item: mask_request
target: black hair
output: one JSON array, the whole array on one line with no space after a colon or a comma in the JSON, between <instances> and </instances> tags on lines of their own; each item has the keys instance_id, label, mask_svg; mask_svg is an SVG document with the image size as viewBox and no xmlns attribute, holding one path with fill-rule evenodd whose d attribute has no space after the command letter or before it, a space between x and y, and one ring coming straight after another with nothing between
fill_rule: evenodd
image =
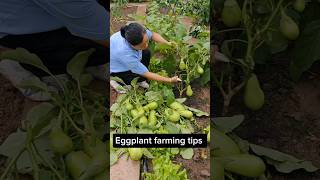
<instances>
[{"instance_id":1,"label":"black hair","mask_svg":"<svg viewBox=\"0 0 320 180\"><path fill-rule=\"evenodd\" d=\"M127 40L130 44L134 46L140 44L143 40L144 34L146 33L146 29L141 25L137 23L129 23L131 24L121 27L120 33L121 31L121 36Z\"/></svg>"}]
</instances>

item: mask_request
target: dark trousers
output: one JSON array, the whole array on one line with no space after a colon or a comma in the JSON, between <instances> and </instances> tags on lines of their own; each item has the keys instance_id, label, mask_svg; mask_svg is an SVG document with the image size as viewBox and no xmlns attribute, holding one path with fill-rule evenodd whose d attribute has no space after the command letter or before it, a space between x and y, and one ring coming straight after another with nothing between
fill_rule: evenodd
<instances>
[{"instance_id":1,"label":"dark trousers","mask_svg":"<svg viewBox=\"0 0 320 180\"><path fill-rule=\"evenodd\" d=\"M35 54L40 57L45 66L54 74L61 74L66 73L66 65L78 52L87 50L91 48L95 48L95 52L90 56L88 61L87 66L95 66L105 64L109 61L109 50L105 47L93 41L75 36L70 33L65 27L60 29L47 32L23 35L8 35L0 39L0 45L9 48L14 49L18 47L27 49L30 52ZM30 65L22 64L23 67L40 77L48 75L41 70Z\"/></svg>"},{"instance_id":2,"label":"dark trousers","mask_svg":"<svg viewBox=\"0 0 320 180\"><path fill-rule=\"evenodd\" d=\"M141 82L146 80L147 79L143 77L138 74L133 73L130 71L124 71L126 72L111 73L111 76L116 77L118 77L122 79L127 85L130 85L131 82L134 78L139 77L138 82ZM149 66L151 57L151 53L149 49L147 49L142 51L142 56L141 63L145 65L147 67Z\"/></svg>"}]
</instances>

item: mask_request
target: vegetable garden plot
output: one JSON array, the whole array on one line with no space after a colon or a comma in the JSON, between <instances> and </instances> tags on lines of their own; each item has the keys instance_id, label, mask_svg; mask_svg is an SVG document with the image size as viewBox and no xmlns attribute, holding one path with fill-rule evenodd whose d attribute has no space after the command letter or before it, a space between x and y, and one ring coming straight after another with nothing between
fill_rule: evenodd
<instances>
[{"instance_id":1,"label":"vegetable garden plot","mask_svg":"<svg viewBox=\"0 0 320 180\"><path fill-rule=\"evenodd\" d=\"M7 157L7 162L3 171L2 171L0 179L17 179L20 174L31 174L33 179L59 179L63 180L74 179L107 179L108 161L107 144L102 141L102 137L105 133L106 129L105 120L106 110L105 103L107 99L105 95L96 92L87 87L93 78L88 74L83 71L88 58L94 50L92 49L78 53L67 65L67 71L72 79L68 80L57 79L42 63L40 59L34 54L30 53L24 49L18 48L16 50L12 50L2 53L0 58L12 59L19 62L23 62L43 70L55 79L61 90L61 92L50 91L47 86L38 77L24 82L21 86L32 88L37 91L40 91L51 96L53 101L42 103L34 107L28 112L26 122L16 132L11 134L3 143L0 147L0 155Z\"/></svg>"},{"instance_id":2,"label":"vegetable garden plot","mask_svg":"<svg viewBox=\"0 0 320 180\"><path fill-rule=\"evenodd\" d=\"M153 56L150 63L149 70L155 72L163 76L179 75L184 82L173 86L151 81L149 88L144 90L136 87L136 79L131 84L133 88L124 95L118 96L111 108L111 125L112 133L156 133L160 134L171 133L204 133L209 134L209 128L205 128L209 125L208 113L202 110L210 111L205 108L209 103L209 89L206 84L208 83L210 78L209 59L209 30L207 26L194 24L189 28L183 23L184 17L179 15L175 8L170 9L157 1L153 1L149 3L146 16L128 15L132 18L140 22L144 22L145 26L152 31L159 33L167 39L176 42L176 46L172 47L165 45L151 44L150 46ZM147 171L141 173L145 179L157 179L157 177L183 179L209 179L210 172L209 167L208 150L187 148L188 149L167 148L119 149L112 148L111 163L116 163L117 158L123 154L129 155L132 159L140 160L141 156L147 157L149 167ZM208 101L196 101L206 95ZM112 79L118 81L121 85L121 80L115 77ZM163 11L169 12L167 14L160 13ZM191 46L190 39L194 40ZM207 171L202 174L198 171Z\"/></svg>"},{"instance_id":3,"label":"vegetable garden plot","mask_svg":"<svg viewBox=\"0 0 320 180\"><path fill-rule=\"evenodd\" d=\"M318 137L320 133L314 125L314 119L320 119L314 111L300 108L307 104L312 103L318 105L318 99L309 100L301 98L296 95L301 94L301 84L315 84L319 69L317 64L319 48L311 39L318 39L317 25L320 17L316 10L320 5L318 1L266 1L262 0L256 1L245 0L245 1L228 0L224 1L215 1L213 9L214 17L212 24L214 30L212 41L227 58L224 62L216 60L214 66L214 73L215 89L218 93L216 98L219 105L217 114L223 117L212 120L216 131L212 136L222 140L221 144L217 143L213 146L229 147L235 151L223 151L228 154L211 153L217 166L213 166L217 173L212 175L224 179L241 179L245 177L251 177L269 179L319 179L318 168L313 165L319 166L319 158L311 159L319 152L313 148L308 153L302 148L297 149L292 147L304 144L308 146L307 140L312 136L308 133L301 133L298 127L305 126L310 127L311 134ZM238 171L239 166L231 163L232 167L222 156L229 158L244 153L250 153L259 156L260 160L247 157L246 162L242 164L243 172ZM302 159L270 149L260 146L273 147L274 148L295 155ZM245 165L255 165L260 169L248 168L255 171L247 171ZM309 88L311 94L306 96L316 97L318 92ZM250 141L243 140L230 131L234 130L240 136ZM306 76L311 76L315 79L307 81ZM237 158L234 162L241 162L243 157ZM225 134L229 135L232 141L226 139ZM246 117L240 116L232 116L243 113ZM225 131L221 137L218 131ZM296 122L303 117L304 121ZM306 172L315 172L310 175ZM301 160L304 158L312 161ZM260 145L252 145L253 142ZM288 174L280 174L275 171ZM284 137L289 139L284 141ZM257 173L254 177L252 173Z\"/></svg>"}]
</instances>

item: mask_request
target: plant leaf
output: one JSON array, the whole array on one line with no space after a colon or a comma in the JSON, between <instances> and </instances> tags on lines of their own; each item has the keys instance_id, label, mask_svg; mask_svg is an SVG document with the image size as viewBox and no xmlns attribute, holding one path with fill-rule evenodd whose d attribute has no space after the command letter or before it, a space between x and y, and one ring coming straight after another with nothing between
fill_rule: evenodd
<instances>
[{"instance_id":1,"label":"plant leaf","mask_svg":"<svg viewBox=\"0 0 320 180\"><path fill-rule=\"evenodd\" d=\"M20 156L17 160L16 164L18 172L22 174L24 174L32 172L32 163L30 155L28 151L26 149Z\"/></svg>"},{"instance_id":2,"label":"plant leaf","mask_svg":"<svg viewBox=\"0 0 320 180\"><path fill-rule=\"evenodd\" d=\"M268 148L253 144L250 144L250 147L252 151L256 154L260 156L264 156L273 160L280 162L290 161L293 162L300 162L302 161L292 156L275 150Z\"/></svg>"},{"instance_id":3,"label":"plant leaf","mask_svg":"<svg viewBox=\"0 0 320 180\"><path fill-rule=\"evenodd\" d=\"M114 112L119 108L119 104L118 103L114 103L110 108L111 113L112 112Z\"/></svg>"},{"instance_id":4,"label":"plant leaf","mask_svg":"<svg viewBox=\"0 0 320 180\"><path fill-rule=\"evenodd\" d=\"M175 124L171 122L167 122L165 126L164 127L169 133L170 134L179 134L180 132L180 131L176 126Z\"/></svg>"},{"instance_id":5,"label":"plant leaf","mask_svg":"<svg viewBox=\"0 0 320 180\"><path fill-rule=\"evenodd\" d=\"M51 120L56 117L57 117L58 112L56 107L50 103L45 103L47 102L43 103L42 103L32 108L28 113L26 119L27 122L31 123L32 129L32 133L33 137L35 137L46 132L50 129Z\"/></svg>"},{"instance_id":6,"label":"plant leaf","mask_svg":"<svg viewBox=\"0 0 320 180\"><path fill-rule=\"evenodd\" d=\"M229 134L230 138L236 142L238 146L241 151L241 152L245 153L249 153L248 152L250 148L250 143L246 140L243 139L239 137L233 133Z\"/></svg>"},{"instance_id":7,"label":"plant leaf","mask_svg":"<svg viewBox=\"0 0 320 180\"><path fill-rule=\"evenodd\" d=\"M299 169L303 169L307 171L308 172L314 172L318 170L318 168L313 165L310 161L294 162L288 161L280 162L275 160L269 159L267 157L266 161L268 164L273 165L276 169L278 171L284 173L290 173L294 171Z\"/></svg>"},{"instance_id":8,"label":"plant leaf","mask_svg":"<svg viewBox=\"0 0 320 180\"><path fill-rule=\"evenodd\" d=\"M150 91L149 91L145 93L145 95L147 99L148 102L152 102L155 101L159 103L160 104L164 103L163 102L163 98L160 92Z\"/></svg>"},{"instance_id":9,"label":"plant leaf","mask_svg":"<svg viewBox=\"0 0 320 180\"><path fill-rule=\"evenodd\" d=\"M92 47L91 49L77 53L68 63L67 66L67 71L73 78L74 79L78 81L80 78L81 73L83 72L86 65L88 61L89 57L95 50Z\"/></svg>"},{"instance_id":10,"label":"plant leaf","mask_svg":"<svg viewBox=\"0 0 320 180\"><path fill-rule=\"evenodd\" d=\"M20 152L24 147L26 142L27 136L26 132L23 132L18 129L17 132L10 134L6 140L4 141L0 147L0 154L2 155L10 158L14 156Z\"/></svg>"},{"instance_id":11,"label":"plant leaf","mask_svg":"<svg viewBox=\"0 0 320 180\"><path fill-rule=\"evenodd\" d=\"M111 166L117 162L118 161L118 157L116 152L115 151L111 151L110 154L110 166Z\"/></svg>"},{"instance_id":12,"label":"plant leaf","mask_svg":"<svg viewBox=\"0 0 320 180\"><path fill-rule=\"evenodd\" d=\"M303 72L304 72L310 68L314 62L320 60L320 43L319 45L320 37L320 20L316 20L318 21L312 21L311 23L307 24L305 28L297 41L293 50L293 60L290 65L290 73L291 77L295 80L298 80Z\"/></svg>"},{"instance_id":13,"label":"plant leaf","mask_svg":"<svg viewBox=\"0 0 320 180\"><path fill-rule=\"evenodd\" d=\"M182 104L188 99L186 98L179 98L175 99L176 101Z\"/></svg>"},{"instance_id":14,"label":"plant leaf","mask_svg":"<svg viewBox=\"0 0 320 180\"><path fill-rule=\"evenodd\" d=\"M200 110L193 108L187 106L187 108L191 111L195 113L195 115L199 117L204 116L209 116L209 114Z\"/></svg>"},{"instance_id":15,"label":"plant leaf","mask_svg":"<svg viewBox=\"0 0 320 180\"><path fill-rule=\"evenodd\" d=\"M186 149L181 149L180 151L180 155L185 159L192 159L192 158L194 154L194 152L192 148L184 148Z\"/></svg>"},{"instance_id":16,"label":"plant leaf","mask_svg":"<svg viewBox=\"0 0 320 180\"><path fill-rule=\"evenodd\" d=\"M53 152L50 147L50 144L49 137L45 135L38 138L34 141L34 144L38 151L40 155L46 159L52 166L55 166L55 161L53 159L55 156ZM41 164L39 161L39 165Z\"/></svg>"},{"instance_id":17,"label":"plant leaf","mask_svg":"<svg viewBox=\"0 0 320 180\"><path fill-rule=\"evenodd\" d=\"M115 77L111 76L110 79L111 80L113 80L120 83L125 84L123 80L121 78L117 77Z\"/></svg>"},{"instance_id":18,"label":"plant leaf","mask_svg":"<svg viewBox=\"0 0 320 180\"><path fill-rule=\"evenodd\" d=\"M93 76L91 74L87 73L83 74L81 74L80 77L79 81L81 86L87 86L92 82L93 78Z\"/></svg>"},{"instance_id":19,"label":"plant leaf","mask_svg":"<svg viewBox=\"0 0 320 180\"><path fill-rule=\"evenodd\" d=\"M21 82L21 84L19 84L19 87L29 89L29 88L36 91L42 91L47 92L48 90L48 86L37 77L34 76L34 77L27 79Z\"/></svg>"},{"instance_id":20,"label":"plant leaf","mask_svg":"<svg viewBox=\"0 0 320 180\"><path fill-rule=\"evenodd\" d=\"M171 55L165 56L165 58L163 60L163 68L169 75L170 77L176 70L177 63L176 59L173 54L169 54Z\"/></svg>"},{"instance_id":21,"label":"plant leaf","mask_svg":"<svg viewBox=\"0 0 320 180\"><path fill-rule=\"evenodd\" d=\"M134 78L131 82L131 86L134 88L136 88L139 77Z\"/></svg>"},{"instance_id":22,"label":"plant leaf","mask_svg":"<svg viewBox=\"0 0 320 180\"><path fill-rule=\"evenodd\" d=\"M242 115L234 115L236 116L228 117L221 117L213 118L213 121L215 125L216 125L218 129L225 132L226 133L232 132L235 128L239 126L244 120L244 116Z\"/></svg>"},{"instance_id":23,"label":"plant leaf","mask_svg":"<svg viewBox=\"0 0 320 180\"><path fill-rule=\"evenodd\" d=\"M153 131L150 129L145 128L143 129L139 129L137 133L138 134L153 134Z\"/></svg>"},{"instance_id":24,"label":"plant leaf","mask_svg":"<svg viewBox=\"0 0 320 180\"><path fill-rule=\"evenodd\" d=\"M31 53L25 49L21 48L17 48L14 50L9 50L1 53L0 55L0 59L8 59L12 60L25 64L31 65L48 72L49 71L46 66L42 63L41 59L35 54Z\"/></svg>"},{"instance_id":25,"label":"plant leaf","mask_svg":"<svg viewBox=\"0 0 320 180\"><path fill-rule=\"evenodd\" d=\"M170 148L170 153L175 155L179 154L180 151L179 148Z\"/></svg>"},{"instance_id":26,"label":"plant leaf","mask_svg":"<svg viewBox=\"0 0 320 180\"><path fill-rule=\"evenodd\" d=\"M143 153L147 158L151 159L155 158L154 157L150 151L146 148L144 148L143 151Z\"/></svg>"},{"instance_id":27,"label":"plant leaf","mask_svg":"<svg viewBox=\"0 0 320 180\"><path fill-rule=\"evenodd\" d=\"M281 163L277 163L273 164L277 170L278 171L284 173L290 173L295 170L302 169L306 170L308 172L314 172L318 170L318 168L313 165L310 161L305 161L298 163L288 161Z\"/></svg>"},{"instance_id":28,"label":"plant leaf","mask_svg":"<svg viewBox=\"0 0 320 180\"><path fill-rule=\"evenodd\" d=\"M203 86L209 82L210 80L210 68L208 67L206 68L205 69L204 74L201 76L200 81L200 85Z\"/></svg>"}]
</instances>

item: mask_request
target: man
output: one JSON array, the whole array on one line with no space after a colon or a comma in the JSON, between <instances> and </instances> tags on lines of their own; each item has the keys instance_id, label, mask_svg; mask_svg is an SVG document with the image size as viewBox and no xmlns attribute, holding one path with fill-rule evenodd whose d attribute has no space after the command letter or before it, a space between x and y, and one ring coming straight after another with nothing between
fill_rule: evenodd
<instances>
[{"instance_id":1,"label":"man","mask_svg":"<svg viewBox=\"0 0 320 180\"><path fill-rule=\"evenodd\" d=\"M91 55L87 64L87 71L92 73L94 77L107 80L105 74L108 68L107 63L109 59L109 52L107 48L109 44L109 13L107 9L107 1L103 0L83 0L79 1L69 0L0 0L0 52L7 49L24 48L40 57L40 58L46 66L53 74L60 75L66 73L66 66L69 60L77 53L94 47L96 51ZM10 60L0 60L0 73L8 79L27 97L36 101L44 101L50 98L40 93L33 92L29 89L23 89L17 86L24 80L30 78L35 75L39 77L45 82L47 74L37 68L24 64L20 64Z\"/></svg>"}]
</instances>

